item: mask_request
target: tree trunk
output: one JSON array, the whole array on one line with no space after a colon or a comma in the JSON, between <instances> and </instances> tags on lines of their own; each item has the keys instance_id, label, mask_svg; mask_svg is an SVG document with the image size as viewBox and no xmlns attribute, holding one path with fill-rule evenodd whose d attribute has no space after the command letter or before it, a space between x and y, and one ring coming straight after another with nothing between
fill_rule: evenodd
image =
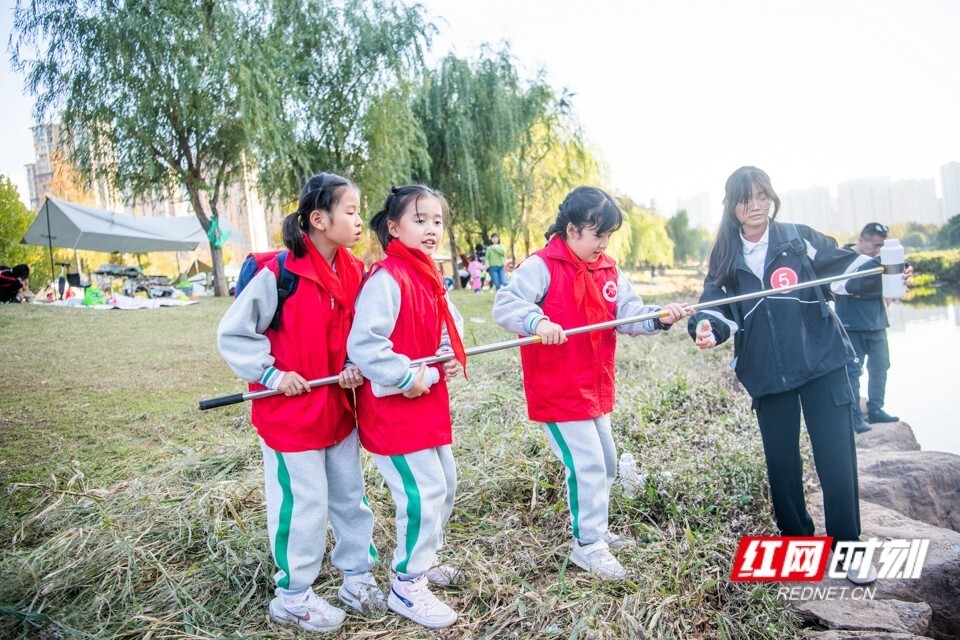
<instances>
[{"instance_id":1,"label":"tree trunk","mask_svg":"<svg viewBox=\"0 0 960 640\"><path fill-rule=\"evenodd\" d=\"M229 295L225 277L222 253L221 249L216 247L210 241L211 258L213 274L214 295L219 297ZM188 182L187 185L188 192L195 214L200 222L205 232L208 231L211 225L211 219L204 212L199 190L195 185Z\"/></svg>"},{"instance_id":2,"label":"tree trunk","mask_svg":"<svg viewBox=\"0 0 960 640\"><path fill-rule=\"evenodd\" d=\"M219 297L229 295L229 292L226 281L223 261L222 248L216 248L212 243L210 244L213 275L214 295Z\"/></svg>"}]
</instances>

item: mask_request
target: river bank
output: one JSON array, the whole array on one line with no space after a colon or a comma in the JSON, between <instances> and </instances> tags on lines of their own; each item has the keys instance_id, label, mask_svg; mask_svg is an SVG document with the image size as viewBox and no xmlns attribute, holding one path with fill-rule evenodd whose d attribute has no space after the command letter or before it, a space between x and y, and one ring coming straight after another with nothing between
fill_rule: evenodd
<instances>
[{"instance_id":1,"label":"river bank","mask_svg":"<svg viewBox=\"0 0 960 640\"><path fill-rule=\"evenodd\" d=\"M945 640L960 637L960 614L956 606L960 599L960 456L947 453L922 451L908 423L873 424L873 430L857 436L862 529L861 540L900 541L928 540L929 544L919 579L881 579L857 597L849 581L826 578L821 583L803 583L812 589L789 604L809 627L803 636L809 640L836 640L871 639L905 640L930 637ZM818 535L822 535L822 495L815 487L808 498L811 513L818 524Z\"/></svg>"}]
</instances>

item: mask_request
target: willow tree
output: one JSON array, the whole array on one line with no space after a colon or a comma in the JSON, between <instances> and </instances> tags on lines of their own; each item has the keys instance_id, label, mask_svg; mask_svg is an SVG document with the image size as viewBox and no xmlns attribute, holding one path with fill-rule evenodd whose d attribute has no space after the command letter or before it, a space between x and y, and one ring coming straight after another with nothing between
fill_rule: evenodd
<instances>
[{"instance_id":1,"label":"willow tree","mask_svg":"<svg viewBox=\"0 0 960 640\"><path fill-rule=\"evenodd\" d=\"M411 87L419 86L424 53L436 28L424 18L422 7L389 0L273 0L267 37L282 58L278 87L284 108L258 145L261 183L268 194L282 198L297 194L304 179L320 170L348 175L358 183L368 206L379 204L390 185L404 182L427 161L419 123L410 112Z\"/></svg>"},{"instance_id":2,"label":"willow tree","mask_svg":"<svg viewBox=\"0 0 960 640\"><path fill-rule=\"evenodd\" d=\"M622 196L618 198L624 215L624 223L620 230L612 236L608 251L624 268L628 269L641 262L652 264L668 264L672 263L674 244L667 232L667 220L651 209L637 204L628 197Z\"/></svg>"},{"instance_id":3,"label":"willow tree","mask_svg":"<svg viewBox=\"0 0 960 640\"><path fill-rule=\"evenodd\" d=\"M528 84L522 83L508 51L491 52L485 49L478 60L472 62L450 55L444 58L438 68L430 72L413 108L424 132L430 163L429 170L417 176L446 193L451 200L452 212L448 237L452 254L456 255L457 228L461 227L470 233L479 233L485 243L490 233L516 219L516 193L510 161L516 154L520 135L536 121L544 108L546 91L541 80Z\"/></svg>"},{"instance_id":4,"label":"willow tree","mask_svg":"<svg viewBox=\"0 0 960 640\"><path fill-rule=\"evenodd\" d=\"M558 99L550 92L534 122L521 133L515 155L511 160L517 203L517 214L508 224L509 244L516 260L515 252L518 241L522 241L524 253L528 254L541 246L540 229L544 230L553 222L559 205L565 196L573 187L583 184L599 184L601 180L599 163L586 144L581 127L571 104L570 95L564 92Z\"/></svg>"},{"instance_id":5,"label":"willow tree","mask_svg":"<svg viewBox=\"0 0 960 640\"><path fill-rule=\"evenodd\" d=\"M264 99L274 94L275 47L264 41L261 27L266 17L261 8L247 3L192 0L147 0L119 3L108 0L35 0L16 4L11 49L15 68L26 73L26 85L37 97L35 116L41 121L59 117L72 164L89 180L104 179L126 197L186 192L193 211L210 238L215 294L226 294L220 236L220 203L230 182L240 176L258 126L275 118L280 108L276 100Z\"/></svg>"},{"instance_id":6,"label":"willow tree","mask_svg":"<svg viewBox=\"0 0 960 640\"><path fill-rule=\"evenodd\" d=\"M303 179L318 170L334 171L362 178L361 168L372 153L391 152L366 136L365 129L372 121L416 149L417 143L407 98L394 99L388 92L402 90L404 81L414 77L433 28L422 19L422 9L387 0L220 0L143 0L121 3L110 0L39 0L17 3L12 50L15 67L26 72L27 87L37 95L37 119L61 118L71 161L88 180L105 178L125 197L186 192L196 216L210 237L216 294L226 293L219 229L220 204L228 187L243 174L257 175L259 185L271 200L286 202L295 198ZM382 173L376 176L381 191L386 180ZM411 158L388 165L412 164Z\"/></svg>"}]
</instances>

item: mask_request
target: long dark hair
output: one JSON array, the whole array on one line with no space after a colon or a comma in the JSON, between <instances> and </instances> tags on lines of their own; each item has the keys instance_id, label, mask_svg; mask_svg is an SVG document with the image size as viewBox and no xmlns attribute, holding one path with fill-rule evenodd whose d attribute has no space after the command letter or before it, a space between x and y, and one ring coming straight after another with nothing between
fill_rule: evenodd
<instances>
[{"instance_id":1,"label":"long dark hair","mask_svg":"<svg viewBox=\"0 0 960 640\"><path fill-rule=\"evenodd\" d=\"M717 237L709 258L708 279L718 286L723 286L732 279L737 254L743 250L740 236L741 224L736 214L736 205L749 203L754 185L773 202L773 210L769 217L773 220L779 212L781 204L779 197L773 189L769 176L761 169L751 166L744 166L736 170L727 180L725 185L724 210Z\"/></svg>"},{"instance_id":2,"label":"long dark hair","mask_svg":"<svg viewBox=\"0 0 960 640\"><path fill-rule=\"evenodd\" d=\"M598 235L619 229L623 222L623 214L611 196L603 190L595 187L582 186L576 188L568 194L559 206L557 218L544 235L548 242L554 234L566 240L566 231L568 223L573 223L577 229L578 233L587 227L595 227Z\"/></svg>"},{"instance_id":3,"label":"long dark hair","mask_svg":"<svg viewBox=\"0 0 960 640\"><path fill-rule=\"evenodd\" d=\"M323 211L330 215L347 187L359 191L355 184L348 179L338 175L329 173L318 173L310 178L304 185L301 191L297 210L286 217L282 226L282 237L284 245L297 257L303 257L307 250L303 237L310 230L310 215L315 210Z\"/></svg>"},{"instance_id":4,"label":"long dark hair","mask_svg":"<svg viewBox=\"0 0 960 640\"><path fill-rule=\"evenodd\" d=\"M397 223L402 216L408 203L412 200L418 201L422 197L428 196L436 198L440 203L442 212L445 218L449 219L449 205L444 195L439 191L428 186L420 184L413 184L399 187L395 186L391 187L390 193L387 197L381 210L376 213L369 221L369 227L375 234L382 248L385 249L393 238L389 232L388 224L389 220Z\"/></svg>"}]
</instances>

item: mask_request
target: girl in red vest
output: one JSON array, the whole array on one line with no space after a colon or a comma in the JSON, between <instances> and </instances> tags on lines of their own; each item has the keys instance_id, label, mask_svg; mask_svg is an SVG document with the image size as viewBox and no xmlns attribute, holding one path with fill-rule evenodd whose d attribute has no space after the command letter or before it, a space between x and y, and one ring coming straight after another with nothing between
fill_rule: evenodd
<instances>
[{"instance_id":1,"label":"girl in red vest","mask_svg":"<svg viewBox=\"0 0 960 640\"><path fill-rule=\"evenodd\" d=\"M565 467L573 539L570 562L603 579L622 580L626 571L610 552L633 543L608 530L609 496L617 472L617 454L611 431L610 415L613 409L616 337L614 328L566 337L564 329L659 311L660 307L645 305L614 261L604 253L613 232L622 225L623 215L609 194L594 187L577 187L564 199L555 222L545 234L549 244L526 259L513 273L508 284L497 293L493 309L494 319L503 327L524 336L539 335L543 344L520 347L529 419L543 423L550 446ZM671 304L664 308L667 317L619 326L616 331L633 336L664 331L688 312L682 305Z\"/></svg>"},{"instance_id":2,"label":"girl in red vest","mask_svg":"<svg viewBox=\"0 0 960 640\"><path fill-rule=\"evenodd\" d=\"M276 330L270 327L278 306L279 257L272 258L249 282L226 313L217 331L220 351L235 374L250 382L250 391L270 388L284 394L252 401L252 420L259 434L264 465L268 534L276 565L276 596L268 607L272 620L320 632L336 630L345 619L345 612L320 599L312 590L325 552L328 519L333 526L337 540L330 559L345 575L338 596L344 603L366 614L385 611L385 599L370 571L377 558L372 542L373 514L366 504L355 418L346 391L363 383L358 368L346 364L346 343L363 274L363 264L347 250L361 238L360 195L354 183L333 174L317 174L301 190L298 210L286 218L283 228L285 270L296 276L296 287L284 303ZM308 380L340 374L340 384L310 389Z\"/></svg>"},{"instance_id":3,"label":"girl in red vest","mask_svg":"<svg viewBox=\"0 0 960 640\"><path fill-rule=\"evenodd\" d=\"M436 554L442 543L443 527L451 515L456 487L456 468L451 450L452 428L446 380L457 375L466 361L461 339L462 319L448 297L438 268L431 258L442 242L444 217L450 213L444 195L421 184L392 188L384 206L369 222L387 256L374 265L357 299L357 315L347 343L350 360L359 367L364 377L382 387L393 388L394 394L379 397L370 383L358 390L358 417L361 444L371 453L395 500L397 546L391 567L397 573L386 601L391 609L430 629L451 626L458 615L429 591L429 583L445 586L459 579L459 571L439 565ZM457 357L430 368L411 369L411 360L434 356L452 351Z\"/></svg>"}]
</instances>

